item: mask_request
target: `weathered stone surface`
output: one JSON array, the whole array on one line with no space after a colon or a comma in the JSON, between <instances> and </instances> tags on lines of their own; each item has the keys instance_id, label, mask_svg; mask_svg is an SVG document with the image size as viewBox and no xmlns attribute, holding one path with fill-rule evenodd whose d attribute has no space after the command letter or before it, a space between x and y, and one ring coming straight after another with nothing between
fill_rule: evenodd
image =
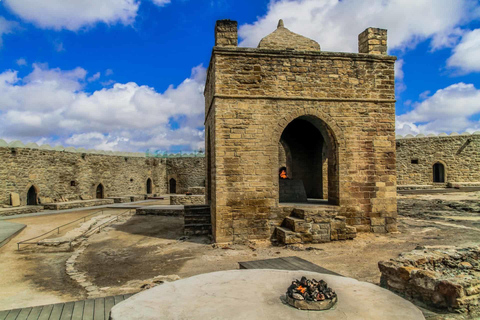
<instances>
[{"instance_id":1,"label":"weathered stone surface","mask_svg":"<svg viewBox=\"0 0 480 320\"><path fill-rule=\"evenodd\" d=\"M18 193L16 193L12 192L11 194L10 192L10 204L12 207L16 207L20 206L20 197Z\"/></svg>"},{"instance_id":2,"label":"weathered stone surface","mask_svg":"<svg viewBox=\"0 0 480 320\"><path fill-rule=\"evenodd\" d=\"M379 268L382 274L381 279L381 285L406 296L411 299L416 299L436 308L444 309L479 316L480 312L480 247L469 247L471 248L445 249L421 249L402 254L396 259L379 262Z\"/></svg>"},{"instance_id":3,"label":"weathered stone surface","mask_svg":"<svg viewBox=\"0 0 480 320\"><path fill-rule=\"evenodd\" d=\"M205 204L205 196L203 195L174 195L170 196L170 204L173 205L200 205Z\"/></svg>"},{"instance_id":4,"label":"weathered stone surface","mask_svg":"<svg viewBox=\"0 0 480 320\"><path fill-rule=\"evenodd\" d=\"M320 45L315 41L306 37L297 34L284 27L283 21L280 19L277 29L272 33L261 40L257 48L271 49L278 50L287 50L310 51L320 51Z\"/></svg>"}]
</instances>

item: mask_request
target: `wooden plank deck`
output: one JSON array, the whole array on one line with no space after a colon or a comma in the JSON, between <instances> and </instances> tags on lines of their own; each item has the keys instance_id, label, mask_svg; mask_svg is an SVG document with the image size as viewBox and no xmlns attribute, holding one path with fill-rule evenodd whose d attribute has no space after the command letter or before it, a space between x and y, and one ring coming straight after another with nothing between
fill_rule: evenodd
<instances>
[{"instance_id":1,"label":"wooden plank deck","mask_svg":"<svg viewBox=\"0 0 480 320\"><path fill-rule=\"evenodd\" d=\"M41 306L18 309L0 311L0 320L83 320L108 320L111 308L116 304L132 296L132 294L113 296L102 298L91 299L80 301Z\"/></svg>"},{"instance_id":2,"label":"wooden plank deck","mask_svg":"<svg viewBox=\"0 0 480 320\"><path fill-rule=\"evenodd\" d=\"M283 257L263 260L259 260L243 262L239 262L240 269L268 269L291 270L301 270L322 273L339 276L343 276L332 271L319 266L301 258L294 256L289 257Z\"/></svg>"}]
</instances>

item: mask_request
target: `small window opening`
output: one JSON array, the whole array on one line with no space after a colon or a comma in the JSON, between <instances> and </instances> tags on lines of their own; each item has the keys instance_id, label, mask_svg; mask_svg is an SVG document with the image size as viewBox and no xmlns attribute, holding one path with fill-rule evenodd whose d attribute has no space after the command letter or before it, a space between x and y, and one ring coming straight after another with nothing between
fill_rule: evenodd
<instances>
[{"instance_id":1,"label":"small window opening","mask_svg":"<svg viewBox=\"0 0 480 320\"><path fill-rule=\"evenodd\" d=\"M411 164L419 164L419 160L417 159L411 159Z\"/></svg>"},{"instance_id":2,"label":"small window opening","mask_svg":"<svg viewBox=\"0 0 480 320\"><path fill-rule=\"evenodd\" d=\"M17 154L17 150L15 149L11 149L11 154L14 156L18 155Z\"/></svg>"},{"instance_id":3,"label":"small window opening","mask_svg":"<svg viewBox=\"0 0 480 320\"><path fill-rule=\"evenodd\" d=\"M133 182L135 180L132 178L131 177L130 182Z\"/></svg>"},{"instance_id":4,"label":"small window opening","mask_svg":"<svg viewBox=\"0 0 480 320\"><path fill-rule=\"evenodd\" d=\"M72 186L76 186L76 181L70 181L70 185Z\"/></svg>"}]
</instances>

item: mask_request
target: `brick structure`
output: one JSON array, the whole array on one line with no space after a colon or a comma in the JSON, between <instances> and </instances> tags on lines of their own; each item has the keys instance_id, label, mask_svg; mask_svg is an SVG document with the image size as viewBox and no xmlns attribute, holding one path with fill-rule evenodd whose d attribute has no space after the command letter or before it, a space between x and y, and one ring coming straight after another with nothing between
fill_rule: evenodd
<instances>
[{"instance_id":1,"label":"brick structure","mask_svg":"<svg viewBox=\"0 0 480 320\"><path fill-rule=\"evenodd\" d=\"M396 230L395 128L394 65L396 58L386 55L386 30L369 28L362 36L361 53L343 53L321 52L318 43L290 31L280 22L277 30L263 39L257 48L241 48L234 46L237 36L232 34L236 22L224 20L216 22L215 33L216 45L213 50L208 72L205 91L206 161L206 198L211 207L214 238L218 242L269 239L290 214L279 201L279 166L287 166L289 178L302 180L308 197L328 200L328 210L345 217L345 223L361 231L385 232ZM368 39L380 40L380 47ZM315 207L321 216L322 204Z\"/></svg>"},{"instance_id":2,"label":"brick structure","mask_svg":"<svg viewBox=\"0 0 480 320\"><path fill-rule=\"evenodd\" d=\"M396 141L397 159L397 179L398 185L404 187L408 186L412 187L417 186L440 187L460 185L461 186L467 186L480 185L480 131L473 134L465 133L461 135L454 133L448 136L444 133L437 136L429 136L419 135L415 137L408 135L406 137L398 136Z\"/></svg>"}]
</instances>

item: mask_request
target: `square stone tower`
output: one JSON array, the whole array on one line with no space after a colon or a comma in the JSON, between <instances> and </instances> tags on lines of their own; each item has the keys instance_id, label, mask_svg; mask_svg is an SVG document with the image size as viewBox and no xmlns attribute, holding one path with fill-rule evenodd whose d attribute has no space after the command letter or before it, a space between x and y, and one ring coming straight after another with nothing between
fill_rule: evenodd
<instances>
[{"instance_id":1,"label":"square stone tower","mask_svg":"<svg viewBox=\"0 0 480 320\"><path fill-rule=\"evenodd\" d=\"M206 157L207 161L206 198L211 207L214 238L218 242L270 239L287 215L297 208L314 208L318 215L327 214L345 217L340 220L360 231L385 232L396 230L395 117L394 66L396 58L386 54L386 30L369 28L359 36L360 53L321 52L319 43L287 30L281 20L276 31L262 39L257 48L242 48L237 46L237 21L221 20L215 25L215 43L208 71L205 92Z\"/></svg>"}]
</instances>

